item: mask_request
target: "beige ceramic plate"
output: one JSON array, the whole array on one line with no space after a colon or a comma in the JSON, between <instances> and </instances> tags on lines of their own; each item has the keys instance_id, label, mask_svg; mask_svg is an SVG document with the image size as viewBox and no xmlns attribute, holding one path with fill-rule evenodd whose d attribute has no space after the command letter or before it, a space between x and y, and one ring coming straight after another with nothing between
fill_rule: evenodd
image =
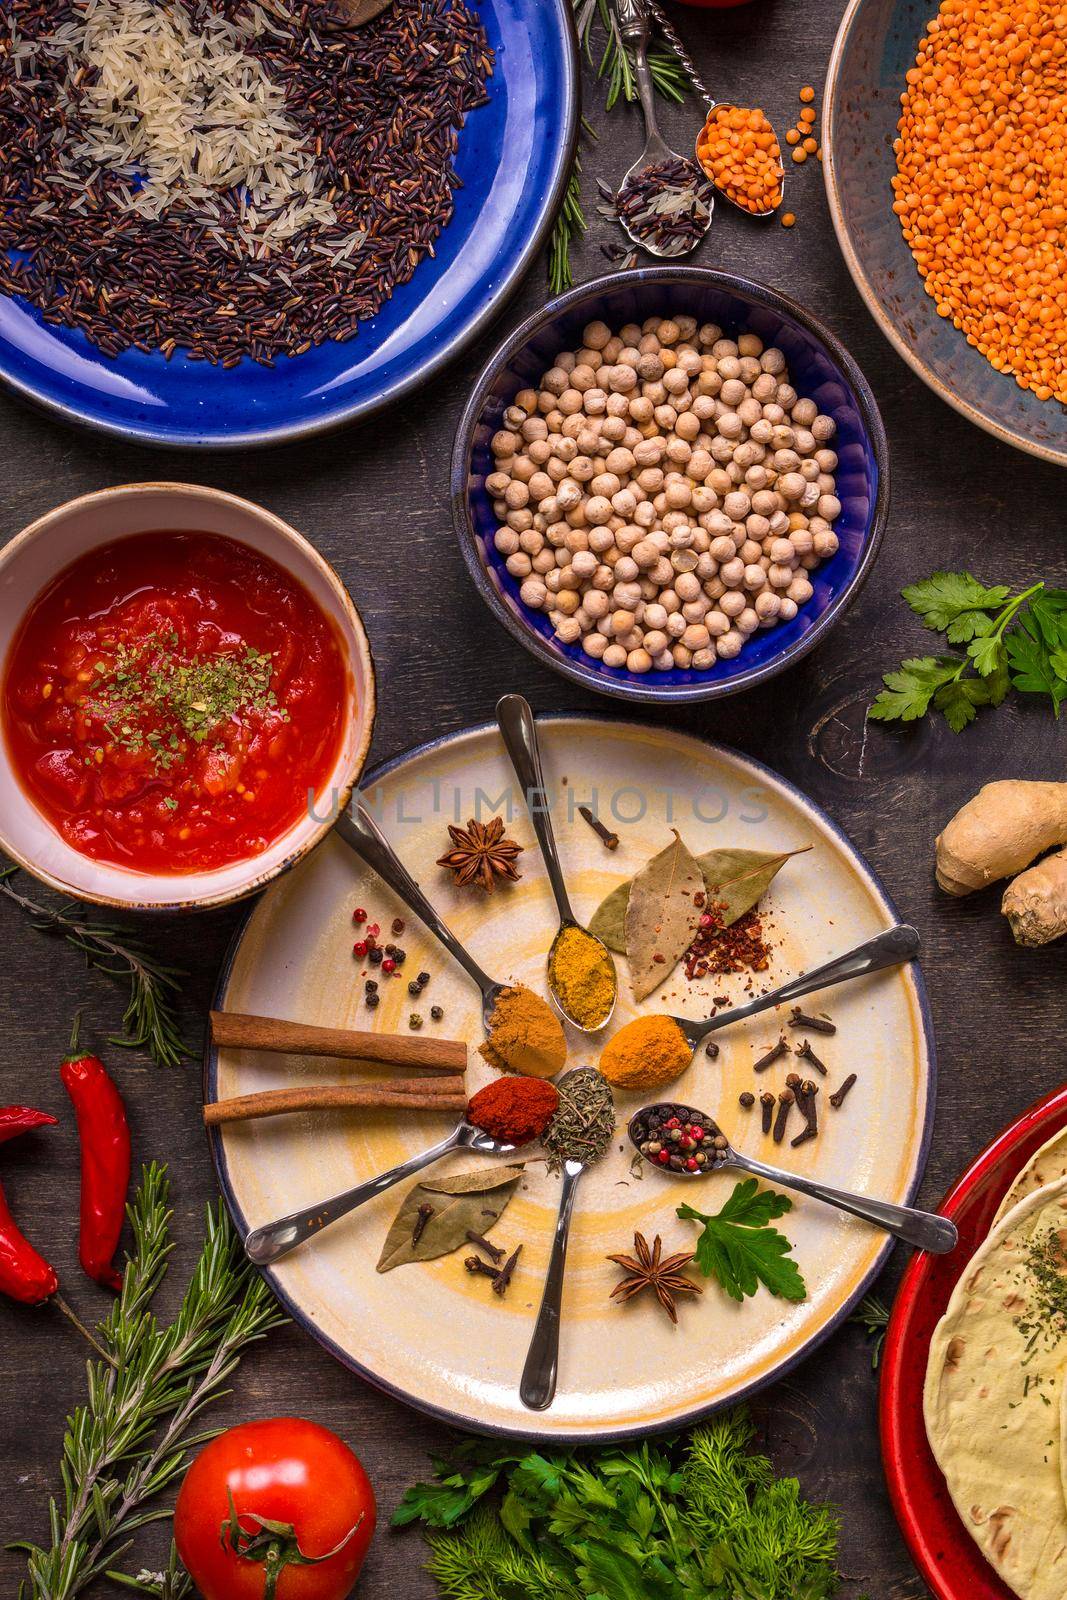
<instances>
[{"instance_id":1,"label":"beige ceramic plate","mask_svg":"<svg viewBox=\"0 0 1067 1600\"><path fill-rule=\"evenodd\" d=\"M792 1306L763 1292L739 1307L713 1285L681 1305L676 1329L647 1295L624 1307L608 1299L619 1274L604 1256L631 1248L633 1231L661 1234L668 1249L691 1248L696 1230L673 1214L683 1199L714 1211L734 1187L730 1174L691 1185L654 1173L633 1177L624 1121L642 1103L662 1095L619 1097L619 1139L580 1185L564 1295L559 1386L551 1411L531 1414L519 1401L518 1384L546 1267L560 1184L535 1161L495 1232L499 1243L524 1245L520 1269L504 1303L463 1270L462 1253L378 1275L374 1265L405 1186L380 1197L273 1267L267 1276L293 1316L352 1369L413 1405L470 1428L573 1439L616 1437L676 1425L779 1377L845 1316L890 1248L885 1235L802 1198L784 1223L809 1289L807 1302ZM767 898L777 945L767 988L876 933L897 915L872 872L824 814L774 774L736 754L676 733L599 720L550 718L539 722L559 844L577 915L587 917L605 893L668 841L672 821L692 848L814 849L786 866ZM224 1007L328 1025L403 1029L416 1007L436 1032L480 1042L480 1000L467 979L339 840L332 838L262 898L249 917L219 989ZM364 791L403 859L489 974L544 989L544 961L556 924L547 878L495 727L431 744L387 768ZM922 1171L933 1107L933 1045L921 976L914 967L855 982L825 998L839 1031L816 1045L831 1070L826 1091L853 1069L861 1079L840 1114L824 1110L825 1131L815 1144L784 1151L781 1164L897 1203L911 1199ZM214 1144L223 1191L242 1232L368 1178L442 1137L442 1118L320 1113L230 1126ZM713 1113L744 1151L765 1154L756 1115L739 1110L737 1094L753 1084L752 1061L778 1033L773 1012L725 1033L714 1064L702 1053L669 1093ZM511 831L525 846L522 881L486 898L456 889L434 862L446 845L446 822L499 812L514 801ZM406 979L424 968L433 975L420 1000L410 998L406 982L382 979L380 1009L366 1011L350 913L359 904L387 931L394 915L405 916ZM338 1081L342 1064L223 1051L207 1059L206 1094L216 1099L295 1082ZM698 993L677 976L641 1007L704 1014L710 994L743 998L742 978L717 978ZM576 812L589 799L622 836L618 852L608 853ZM595 1047L573 1034L571 1065L595 1061ZM493 1076L472 1049L471 1089ZM633 1015L624 980L613 1028ZM479 1160L464 1153L436 1170L461 1170ZM443 1022L429 1022L430 1004L444 1006Z\"/></svg>"}]
</instances>

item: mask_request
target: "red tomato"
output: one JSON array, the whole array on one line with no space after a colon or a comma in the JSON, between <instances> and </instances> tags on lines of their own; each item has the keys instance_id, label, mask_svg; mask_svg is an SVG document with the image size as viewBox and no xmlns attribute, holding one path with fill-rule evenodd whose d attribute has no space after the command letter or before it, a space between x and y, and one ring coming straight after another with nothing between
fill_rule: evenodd
<instances>
[{"instance_id":1,"label":"red tomato","mask_svg":"<svg viewBox=\"0 0 1067 1600\"><path fill-rule=\"evenodd\" d=\"M204 1600L343 1600L351 1593L375 1529L376 1508L373 1490L359 1459L334 1433L310 1421L285 1417L238 1425L209 1443L187 1471L175 1507L174 1529L178 1552Z\"/></svg>"}]
</instances>

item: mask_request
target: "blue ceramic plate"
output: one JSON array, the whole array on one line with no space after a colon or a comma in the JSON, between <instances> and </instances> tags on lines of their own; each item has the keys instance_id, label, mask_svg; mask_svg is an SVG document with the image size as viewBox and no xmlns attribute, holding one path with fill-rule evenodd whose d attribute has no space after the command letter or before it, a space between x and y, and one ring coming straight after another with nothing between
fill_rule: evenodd
<instances>
[{"instance_id":1,"label":"blue ceramic plate","mask_svg":"<svg viewBox=\"0 0 1067 1600\"><path fill-rule=\"evenodd\" d=\"M484 368L461 420L453 453L451 483L453 521L472 579L493 613L521 643L547 665L594 690L626 700L672 703L711 700L751 687L794 664L818 642L855 598L875 559L888 513L888 461L885 434L874 398L859 368L836 338L800 306L772 290L739 277L702 268L666 267L611 274L567 293L530 318L503 343ZM611 327L677 313L720 324L728 336L748 330L784 350L793 386L836 420L837 492L843 507L835 528L841 543L836 555L809 574L815 593L792 622L755 634L738 657L703 672L683 670L638 674L605 665L557 639L547 615L525 607L519 597L519 585L492 544L497 524L484 484L492 466L490 443L505 410L521 387L536 385L557 352L579 347L581 331L590 320L601 319Z\"/></svg>"},{"instance_id":2,"label":"blue ceramic plate","mask_svg":"<svg viewBox=\"0 0 1067 1600\"><path fill-rule=\"evenodd\" d=\"M77 422L144 443L179 447L228 448L270 444L315 433L372 412L421 383L457 354L490 320L517 286L551 225L568 176L578 123L578 66L569 0L479 0L477 7L496 57L489 103L469 114L454 163L462 183L452 219L437 241L435 259L424 259L412 277L347 344L329 343L265 369L247 360L227 372L176 355L169 363L160 355L129 350L116 359L106 357L78 330L47 326L27 303L0 297L0 378L25 397Z\"/></svg>"},{"instance_id":3,"label":"blue ceramic plate","mask_svg":"<svg viewBox=\"0 0 1067 1600\"><path fill-rule=\"evenodd\" d=\"M928 21L937 11L937 0L852 0L841 22L827 75L823 119L824 176L830 208L842 252L858 289L887 339L931 389L970 420L1004 441L1047 460L1067 466L1067 409L1054 401L1043 402L1018 387L1011 375L998 373L948 320L941 318L926 291L892 208L893 144L906 72L914 65L916 51Z\"/></svg>"}]
</instances>

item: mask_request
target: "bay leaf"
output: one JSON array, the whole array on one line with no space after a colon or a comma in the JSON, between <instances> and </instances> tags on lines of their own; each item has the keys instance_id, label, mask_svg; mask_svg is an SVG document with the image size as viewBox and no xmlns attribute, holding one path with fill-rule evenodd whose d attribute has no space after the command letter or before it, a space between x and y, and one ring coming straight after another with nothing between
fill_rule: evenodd
<instances>
[{"instance_id":1,"label":"bay leaf","mask_svg":"<svg viewBox=\"0 0 1067 1600\"><path fill-rule=\"evenodd\" d=\"M797 850L776 853L727 848L709 851L696 858L701 869L710 903L723 907L723 926L729 926L756 905L786 861L792 857L810 850L813 846L805 846Z\"/></svg>"},{"instance_id":2,"label":"bay leaf","mask_svg":"<svg viewBox=\"0 0 1067 1600\"><path fill-rule=\"evenodd\" d=\"M653 857L631 882L625 917L625 936L632 994L640 1002L663 982L692 941L699 923L700 909L696 899L704 893L704 882L698 863L674 829L674 841Z\"/></svg>"},{"instance_id":3,"label":"bay leaf","mask_svg":"<svg viewBox=\"0 0 1067 1600\"><path fill-rule=\"evenodd\" d=\"M376 1270L383 1273L403 1264L432 1259L450 1253L465 1244L467 1230L484 1234L499 1220L525 1171L522 1165L492 1165L440 1177L430 1177L416 1184L405 1197L386 1236ZM412 1242L420 1207L425 1202L435 1207L416 1243Z\"/></svg>"},{"instance_id":4,"label":"bay leaf","mask_svg":"<svg viewBox=\"0 0 1067 1600\"><path fill-rule=\"evenodd\" d=\"M702 871L708 896L726 906L723 925L728 926L756 905L786 860L813 847L806 846L789 852L761 852L727 848L709 851L695 858ZM625 918L632 880L628 879L617 885L600 903L589 924L589 929L617 954L626 955Z\"/></svg>"}]
</instances>

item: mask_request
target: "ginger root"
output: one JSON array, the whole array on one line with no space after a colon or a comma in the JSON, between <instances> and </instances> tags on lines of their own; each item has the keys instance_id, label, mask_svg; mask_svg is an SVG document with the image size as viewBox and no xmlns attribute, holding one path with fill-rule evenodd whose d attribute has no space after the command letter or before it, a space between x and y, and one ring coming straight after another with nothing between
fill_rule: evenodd
<instances>
[{"instance_id":1,"label":"ginger root","mask_svg":"<svg viewBox=\"0 0 1067 1600\"><path fill-rule=\"evenodd\" d=\"M952 895L965 895L1006 877L1014 877L1048 849L1067 844L1067 782L1004 780L987 784L957 812L936 840L936 878L941 888ZM1042 863L1033 873L1040 874L1048 863ZM1013 895L1013 884L1004 898ZM1019 940L1027 943L1045 940Z\"/></svg>"},{"instance_id":2,"label":"ginger root","mask_svg":"<svg viewBox=\"0 0 1067 1600\"><path fill-rule=\"evenodd\" d=\"M1004 893L1001 910L1008 920L1017 943L1026 946L1041 946L1067 934L1067 850L1059 850L1017 876Z\"/></svg>"}]
</instances>

